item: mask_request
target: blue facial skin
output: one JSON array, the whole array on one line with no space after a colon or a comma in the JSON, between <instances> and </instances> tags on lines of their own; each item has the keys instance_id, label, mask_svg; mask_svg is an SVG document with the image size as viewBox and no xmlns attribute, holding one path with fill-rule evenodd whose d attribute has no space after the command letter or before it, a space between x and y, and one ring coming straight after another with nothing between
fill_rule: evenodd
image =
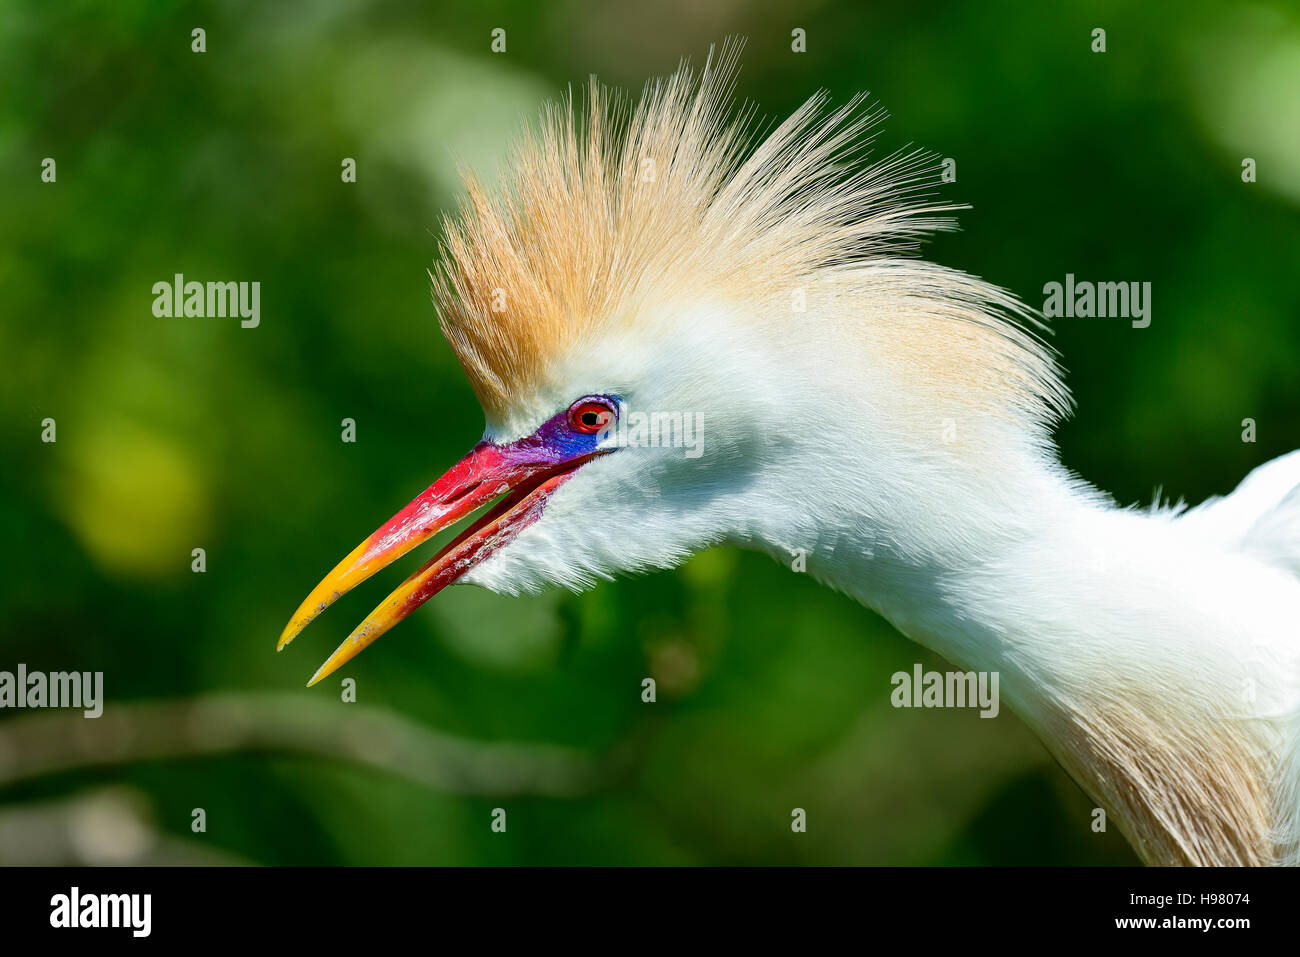
<instances>
[{"instance_id":1,"label":"blue facial skin","mask_svg":"<svg viewBox=\"0 0 1300 957\"><path fill-rule=\"evenodd\" d=\"M569 425L567 408L543 423L534 433L496 448L507 462L521 466L538 465L545 467L560 465L575 459L594 454L604 433L585 433L577 431ZM590 400L608 405L617 417L620 401L617 396L592 394L579 399L568 408Z\"/></svg>"}]
</instances>

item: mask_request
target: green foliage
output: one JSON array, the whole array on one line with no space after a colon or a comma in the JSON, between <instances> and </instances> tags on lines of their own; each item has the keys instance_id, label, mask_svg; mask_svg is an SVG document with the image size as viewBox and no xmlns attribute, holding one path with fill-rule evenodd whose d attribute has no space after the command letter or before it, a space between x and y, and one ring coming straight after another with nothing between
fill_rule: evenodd
<instances>
[{"instance_id":1,"label":"green foliage","mask_svg":"<svg viewBox=\"0 0 1300 957\"><path fill-rule=\"evenodd\" d=\"M975 207L926 253L1041 302L1044 283L1077 277L1153 283L1153 325L1142 331L1115 320L1058 320L1056 336L1080 410L1060 434L1065 463L1126 502L1225 493L1251 467L1300 444L1295 362L1300 336L1299 19L1283 0L1242 10L1203 2L1014 4L998 3L734 5L712 17L684 6L537 4L520 0L437 8L424 3L26 3L0 14L0 448L0 527L6 544L0 605L0 668L105 671L106 723L124 703L223 692L291 691L313 704L317 723L283 739L135 761L128 732L114 754L69 759L67 769L0 780L0 818L111 784L148 796L146 820L172 846L262 863L1128 863L1134 858L1117 834L1092 835L1089 803L1013 716L889 708L889 675L934 660L856 604L756 555L711 551L677 572L534 599L445 594L348 667L360 700L484 749L479 792L460 793L442 751L413 751L449 775L436 785L356 761L372 743L334 740L338 681L301 691L310 672L395 582L382 575L342 601L279 656L274 641L294 606L341 555L427 484L479 436L481 415L437 328L426 286L439 213L457 198L457 162L490 175L519 119L591 72L631 90L732 32L750 37L738 92L778 118L823 85L841 100L866 87L892 112L877 151L912 142L958 160L950 195ZM151 286L174 276L261 282L261 326L242 330L237 320L155 318ZM517 772L540 746L597 766L552 792ZM0 716L0 769L16 724L33 716ZM793 27L807 29L808 53L789 51ZM492 28L507 29L507 53L489 52ZM792 808L808 810L808 833L791 833ZM1091 53L1090 30L1107 29L1108 52ZM191 808L208 810L207 832L191 833ZM658 679L657 703L640 701L644 676ZM357 443L339 441L342 418L357 420ZM492 808L507 809L507 833L490 831ZM1258 160L1258 183L1241 182L1246 156ZM40 181L42 158L57 160L57 182ZM357 183L341 182L343 158L356 158ZM40 442L44 418L57 420L57 443ZM207 572L191 572L193 547L206 549ZM1244 418L1258 422L1258 442L1241 442ZM206 53L191 52L193 28L206 29Z\"/></svg>"}]
</instances>

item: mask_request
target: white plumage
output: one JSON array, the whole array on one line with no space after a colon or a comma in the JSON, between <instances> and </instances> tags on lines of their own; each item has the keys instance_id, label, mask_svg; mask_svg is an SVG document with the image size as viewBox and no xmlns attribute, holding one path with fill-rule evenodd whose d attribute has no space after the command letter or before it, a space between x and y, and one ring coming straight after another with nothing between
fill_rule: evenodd
<instances>
[{"instance_id":1,"label":"white plumage","mask_svg":"<svg viewBox=\"0 0 1300 957\"><path fill-rule=\"evenodd\" d=\"M1189 511L1120 509L1059 464L1049 433L1069 402L1052 356L1036 337L1030 312L1013 297L973 277L906 256L911 239L944 224L921 188L932 179L934 159L913 153L864 167L856 155L871 117L848 108L823 117L819 97L751 149L746 124L726 111L733 50L696 77L686 70L649 90L620 134L619 113L593 85L588 110L554 109L518 150L495 199L471 186L471 201L449 228L447 263L434 279L444 328L485 406L492 449L525 440L581 395L617 396L620 409L697 415L704 454L693 460L676 448L626 448L582 462L508 542L465 558L457 579L511 594L557 585L579 589L620 573L668 567L717 542L759 548L788 564L792 550L804 550L809 574L877 610L904 633L966 669L1000 672L1002 695L1151 863L1297 863L1300 825L1300 452L1260 467L1232 494ZM282 643L357 579L376 571L373 548L312 593ZM353 634L358 651L409 607Z\"/></svg>"}]
</instances>

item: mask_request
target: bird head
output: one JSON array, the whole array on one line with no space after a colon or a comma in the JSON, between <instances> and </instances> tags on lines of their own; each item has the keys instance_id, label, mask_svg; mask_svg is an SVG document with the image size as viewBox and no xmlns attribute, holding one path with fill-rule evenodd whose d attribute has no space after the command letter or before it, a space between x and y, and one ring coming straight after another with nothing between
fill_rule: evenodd
<instances>
[{"instance_id":1,"label":"bird head","mask_svg":"<svg viewBox=\"0 0 1300 957\"><path fill-rule=\"evenodd\" d=\"M906 255L915 237L948 224L931 196L939 159L917 150L869 164L863 161L865 134L883 115L858 99L831 111L820 93L765 136L757 136L752 113L729 106L738 47L729 46L697 73L687 67L648 87L635 107L592 82L583 103L555 103L521 136L492 195L471 176L461 208L445 221L443 257L431 276L442 329L484 408L487 430L466 456L350 553L303 602L280 638L281 649L338 597L460 519L487 510L400 585L338 648L310 682L326 677L447 585L469 582L511 595L555 584L578 590L620 573L670 567L711 544L730 541L778 551L825 540L825 518L852 499L866 523L900 521L909 507L924 524L927 501L908 492L927 481L953 489L939 435L946 415L965 415L979 434L1037 435L1062 397L1052 361L1021 321L1025 310L993 286Z\"/></svg>"}]
</instances>

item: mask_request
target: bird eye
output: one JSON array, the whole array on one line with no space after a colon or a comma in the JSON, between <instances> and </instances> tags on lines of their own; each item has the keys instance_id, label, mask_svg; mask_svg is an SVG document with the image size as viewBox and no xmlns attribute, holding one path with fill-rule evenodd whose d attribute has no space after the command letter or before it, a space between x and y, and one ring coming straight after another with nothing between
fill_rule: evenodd
<instances>
[{"instance_id":1,"label":"bird eye","mask_svg":"<svg viewBox=\"0 0 1300 957\"><path fill-rule=\"evenodd\" d=\"M568 423L574 431L584 434L595 434L605 429L613 422L615 414L612 406L608 401L594 398L584 398L575 403L568 411Z\"/></svg>"}]
</instances>

